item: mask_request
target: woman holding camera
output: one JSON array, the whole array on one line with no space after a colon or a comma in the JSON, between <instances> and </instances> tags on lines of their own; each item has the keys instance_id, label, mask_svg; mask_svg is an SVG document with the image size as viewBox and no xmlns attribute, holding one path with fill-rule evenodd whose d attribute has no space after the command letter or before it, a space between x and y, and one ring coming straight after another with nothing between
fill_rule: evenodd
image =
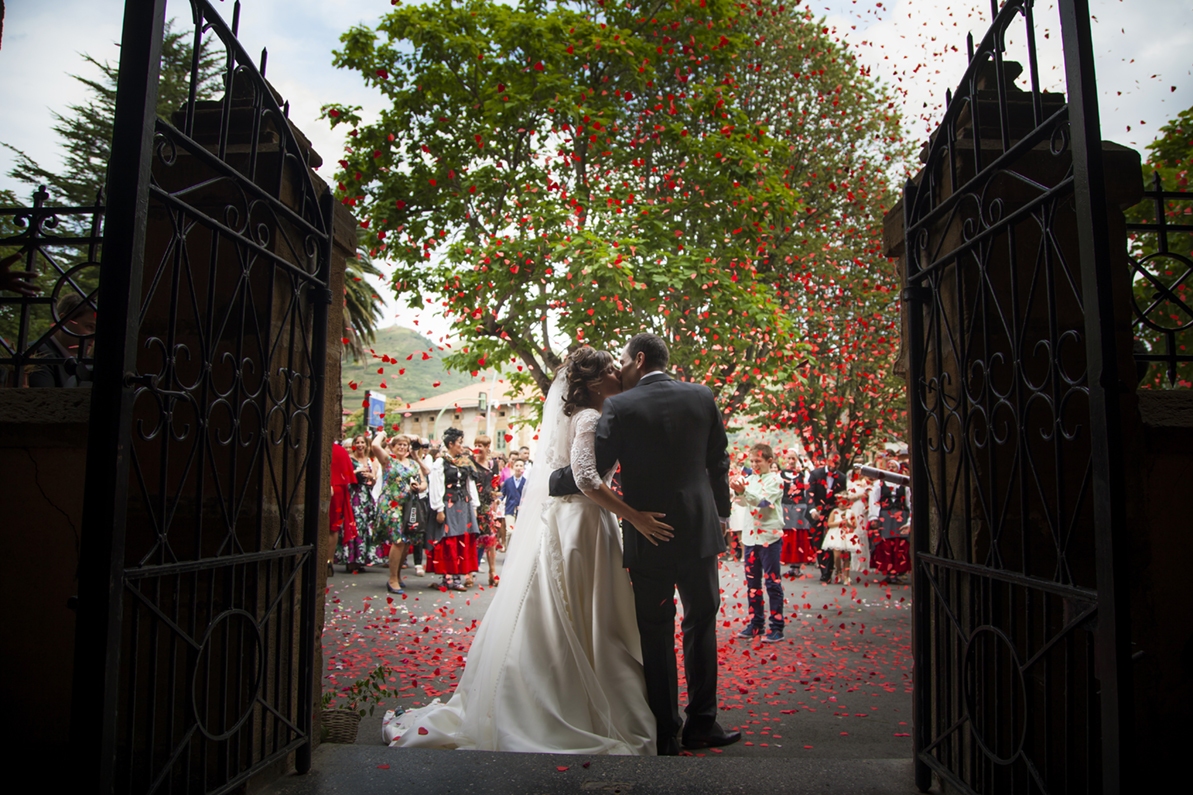
<instances>
[{"instance_id":1,"label":"woman holding camera","mask_svg":"<svg viewBox=\"0 0 1193 795\"><path fill-rule=\"evenodd\" d=\"M404 584L401 578L401 569L410 539L412 517L416 518L415 503L417 496L427 488L420 466L411 456L410 439L404 435L392 439L392 452L386 450L383 441L386 435L381 430L373 440L373 451L384 469L376 526L376 537L379 544L388 545L389 574L386 591L391 594L404 594Z\"/></svg>"}]
</instances>

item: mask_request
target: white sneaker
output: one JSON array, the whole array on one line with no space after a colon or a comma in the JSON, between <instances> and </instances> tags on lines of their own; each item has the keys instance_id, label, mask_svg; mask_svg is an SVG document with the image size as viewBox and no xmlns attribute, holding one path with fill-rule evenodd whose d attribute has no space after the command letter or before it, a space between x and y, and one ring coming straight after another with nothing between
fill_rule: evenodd
<instances>
[{"instance_id":1,"label":"white sneaker","mask_svg":"<svg viewBox=\"0 0 1193 795\"><path fill-rule=\"evenodd\" d=\"M423 565L415 565L415 574L420 577L425 576L425 569Z\"/></svg>"}]
</instances>

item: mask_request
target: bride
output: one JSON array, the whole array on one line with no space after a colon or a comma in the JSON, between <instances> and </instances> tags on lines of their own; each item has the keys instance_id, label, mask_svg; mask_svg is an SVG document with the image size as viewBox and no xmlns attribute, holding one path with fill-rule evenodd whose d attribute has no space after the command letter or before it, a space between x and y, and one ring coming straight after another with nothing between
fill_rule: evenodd
<instances>
[{"instance_id":1,"label":"bride","mask_svg":"<svg viewBox=\"0 0 1193 795\"><path fill-rule=\"evenodd\" d=\"M388 718L382 733L391 746L589 754L655 755L655 720L647 701L631 580L624 568L616 512L655 544L672 536L659 514L632 510L609 487L612 471L602 476L595 470L594 433L604 398L621 391L619 371L611 354L584 346L573 352L557 374L546 401L540 435L539 462L527 484L511 546L502 571L502 582L473 641L462 678L452 698ZM548 497L549 473L570 463L584 494Z\"/></svg>"}]
</instances>

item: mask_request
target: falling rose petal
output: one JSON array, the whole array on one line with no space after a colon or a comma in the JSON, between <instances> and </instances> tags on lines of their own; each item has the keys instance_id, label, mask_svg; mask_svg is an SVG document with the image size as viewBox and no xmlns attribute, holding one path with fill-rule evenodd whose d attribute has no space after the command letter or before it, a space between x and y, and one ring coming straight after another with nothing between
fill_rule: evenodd
<instances>
[{"instance_id":1,"label":"falling rose petal","mask_svg":"<svg viewBox=\"0 0 1193 795\"><path fill-rule=\"evenodd\" d=\"M558 766L557 765L556 770L560 772L566 771L570 769L568 766Z\"/></svg>"},{"instance_id":2,"label":"falling rose petal","mask_svg":"<svg viewBox=\"0 0 1193 795\"><path fill-rule=\"evenodd\" d=\"M390 765L388 764L382 764L376 766L378 770L379 769L386 770L390 769Z\"/></svg>"}]
</instances>

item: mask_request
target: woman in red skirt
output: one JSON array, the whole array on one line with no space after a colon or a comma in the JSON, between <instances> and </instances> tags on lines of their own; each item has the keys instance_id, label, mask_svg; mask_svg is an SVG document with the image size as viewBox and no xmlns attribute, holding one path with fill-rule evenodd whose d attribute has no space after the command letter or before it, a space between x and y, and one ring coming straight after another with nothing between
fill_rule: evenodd
<instances>
[{"instance_id":1,"label":"woman in red skirt","mask_svg":"<svg viewBox=\"0 0 1193 795\"><path fill-rule=\"evenodd\" d=\"M781 564L789 566L788 575L794 578L800 576L802 564L815 561L815 550L811 544L809 531L810 525L807 515L810 506L807 490L808 466L800 470L798 456L794 453L790 453L786 462L787 466L778 473L784 482L783 511L784 520L783 541L780 556Z\"/></svg>"},{"instance_id":2,"label":"woman in red skirt","mask_svg":"<svg viewBox=\"0 0 1193 795\"><path fill-rule=\"evenodd\" d=\"M449 427L443 434L443 454L436 461L431 471L429 501L434 520L428 523L427 544L427 572L443 574L442 588L460 591L467 589L461 577L471 581L471 574L478 570L476 541L479 530L476 512L480 502L475 482L475 466L464 447L462 430Z\"/></svg>"},{"instance_id":3,"label":"woman in red skirt","mask_svg":"<svg viewBox=\"0 0 1193 795\"><path fill-rule=\"evenodd\" d=\"M873 487L870 497L870 517L871 567L882 574L884 583L889 583L910 571L909 523L910 517L908 490L906 486L889 484L879 480ZM885 462L884 468L891 472L901 473L901 467L898 461L892 458Z\"/></svg>"}]
</instances>

